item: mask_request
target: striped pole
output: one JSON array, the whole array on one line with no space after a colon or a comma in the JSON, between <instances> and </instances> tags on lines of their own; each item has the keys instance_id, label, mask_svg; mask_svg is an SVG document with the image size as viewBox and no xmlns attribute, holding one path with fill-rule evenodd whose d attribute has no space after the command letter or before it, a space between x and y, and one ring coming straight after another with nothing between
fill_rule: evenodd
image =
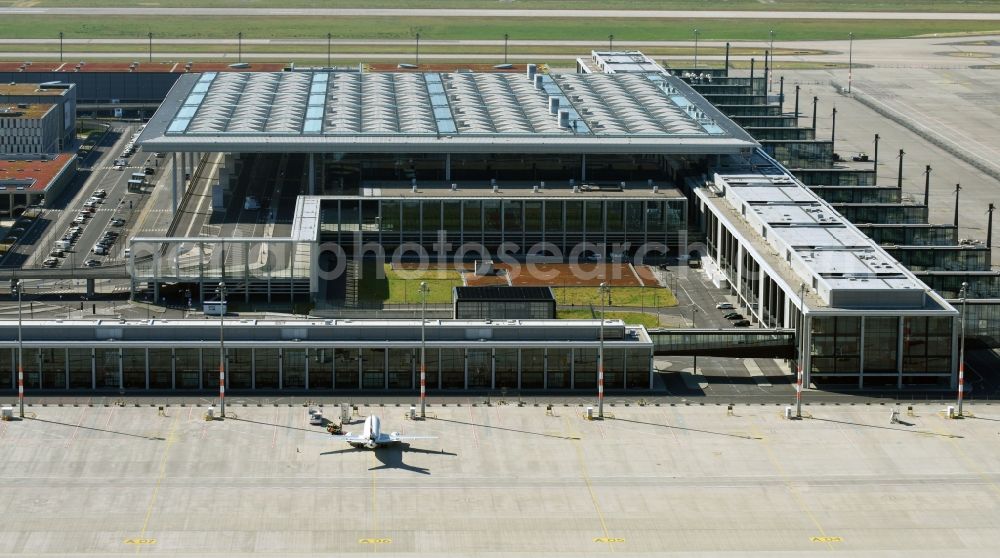
<instances>
[{"instance_id":1,"label":"striped pole","mask_svg":"<svg viewBox=\"0 0 1000 558\"><path fill-rule=\"evenodd\" d=\"M18 297L18 353L17 357L18 363L18 388L19 410L20 418L24 418L24 401L23 368L23 348L22 325L22 300L23 282L19 279L15 285Z\"/></svg>"},{"instance_id":2,"label":"striped pole","mask_svg":"<svg viewBox=\"0 0 1000 558\"><path fill-rule=\"evenodd\" d=\"M797 369L796 398L796 417L801 419L802 386L803 388L803 371L801 363L801 356L800 358L800 362Z\"/></svg>"},{"instance_id":3,"label":"striped pole","mask_svg":"<svg viewBox=\"0 0 1000 558\"><path fill-rule=\"evenodd\" d=\"M18 375L18 394L20 409L20 417L23 418L24 416L24 397L23 374L23 367L20 361L21 355L19 350Z\"/></svg>"},{"instance_id":4,"label":"striped pole","mask_svg":"<svg viewBox=\"0 0 1000 558\"><path fill-rule=\"evenodd\" d=\"M220 409L220 413L223 418L225 415L225 377L224 364L220 362L219 375L219 387Z\"/></svg>"},{"instance_id":5,"label":"striped pole","mask_svg":"<svg viewBox=\"0 0 1000 558\"><path fill-rule=\"evenodd\" d=\"M425 318L426 308L426 296L429 290L426 281L422 281L419 286L419 290L421 297L421 346L420 369L420 417L425 419L426 395L426 336L425 332L426 322Z\"/></svg>"},{"instance_id":6,"label":"striped pole","mask_svg":"<svg viewBox=\"0 0 1000 558\"><path fill-rule=\"evenodd\" d=\"M420 370L420 392L421 414L421 418L425 417L426 384L425 365L423 361L423 353L422 356L422 360Z\"/></svg>"},{"instance_id":7,"label":"striped pole","mask_svg":"<svg viewBox=\"0 0 1000 558\"><path fill-rule=\"evenodd\" d=\"M960 315L961 325L961 339L959 361L958 391L957 402L957 416L962 418L963 414L962 408L964 392L964 364L965 338L966 306L968 283L963 281L961 290L962 304L961 317Z\"/></svg>"},{"instance_id":8,"label":"striped pole","mask_svg":"<svg viewBox=\"0 0 1000 558\"><path fill-rule=\"evenodd\" d=\"M963 416L962 411L962 407L964 391L964 362L960 362L958 376L958 394L957 398L958 406L958 415L959 417Z\"/></svg>"}]
</instances>

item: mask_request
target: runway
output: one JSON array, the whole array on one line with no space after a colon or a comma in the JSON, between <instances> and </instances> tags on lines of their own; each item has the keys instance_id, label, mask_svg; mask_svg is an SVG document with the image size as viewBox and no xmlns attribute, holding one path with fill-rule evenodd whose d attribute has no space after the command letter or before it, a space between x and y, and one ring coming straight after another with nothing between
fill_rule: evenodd
<instances>
[{"instance_id":1,"label":"runway","mask_svg":"<svg viewBox=\"0 0 1000 558\"><path fill-rule=\"evenodd\" d=\"M127 16L180 16L271 17L422 17L527 18L640 19L742 19L813 20L820 19L843 20L926 20L930 21L951 20L975 21L1000 20L1000 13L967 13L887 12L751 11L687 10L572 10L474 9L382 9L348 8L286 9L278 8L158 8L154 7L132 8L73 8L55 7L11 8L0 8L0 15Z\"/></svg>"}]
</instances>

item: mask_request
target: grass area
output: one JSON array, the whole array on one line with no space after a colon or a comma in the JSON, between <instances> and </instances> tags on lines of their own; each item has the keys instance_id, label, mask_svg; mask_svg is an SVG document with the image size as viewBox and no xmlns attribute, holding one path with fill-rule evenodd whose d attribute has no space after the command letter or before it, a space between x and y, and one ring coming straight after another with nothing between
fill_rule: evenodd
<instances>
[{"instance_id":1,"label":"grass area","mask_svg":"<svg viewBox=\"0 0 1000 558\"><path fill-rule=\"evenodd\" d=\"M233 38L242 30L244 39L316 38L325 37L327 32L337 39L411 39L419 32L424 39L459 40L501 38L510 31L515 39L554 40L567 39L606 42L609 33L620 41L647 40L687 40L692 38L691 30L698 27L701 40L766 40L769 30L774 30L777 40L824 40L845 39L850 31L856 40L905 37L937 33L974 32L994 32L1000 30L1000 23L993 21L914 21L717 19L678 20L656 19L569 19L557 20L549 18L506 20L502 18L440 18L356 17L324 18L302 17L161 17L121 16L112 18L96 16L10 15L0 19L0 36L11 38L53 38L63 31L67 38L140 38L152 31L154 37L196 39Z\"/></svg>"},{"instance_id":2,"label":"grass area","mask_svg":"<svg viewBox=\"0 0 1000 558\"><path fill-rule=\"evenodd\" d=\"M612 287L609 306L651 307L669 307L677 305L676 297L667 289L659 287ZM600 307L601 299L596 287L552 287L559 305L567 305Z\"/></svg>"},{"instance_id":3,"label":"grass area","mask_svg":"<svg viewBox=\"0 0 1000 558\"><path fill-rule=\"evenodd\" d=\"M0 6L43 7L174 7L259 8L426 8L531 9L671 10L736 10L767 11L857 11L984 12L1000 12L1000 5L994 0L909 0L903 3L896 0L865 1L861 0L772 0L765 2L758 0L718 0L711 2L700 0L521 0L500 2L496 0L236 0L168 0L136 2L132 0L0 0Z\"/></svg>"},{"instance_id":4,"label":"grass area","mask_svg":"<svg viewBox=\"0 0 1000 558\"><path fill-rule=\"evenodd\" d=\"M428 284L427 304L452 303L452 288L463 284L457 272L430 270L422 272L414 271L394 271L389 264L384 264L382 276L377 277L375 263L366 261L362 266L362 278L359 282L359 300L363 302L382 302L386 304L413 304L421 302L420 284L423 280Z\"/></svg>"},{"instance_id":5,"label":"grass area","mask_svg":"<svg viewBox=\"0 0 1000 558\"><path fill-rule=\"evenodd\" d=\"M619 319L630 325L640 324L648 328L646 329L659 327L658 319L655 314L636 312L605 312L605 319ZM557 313L557 319L600 319L600 311L593 312L588 309L581 309L577 310L559 310Z\"/></svg>"}]
</instances>

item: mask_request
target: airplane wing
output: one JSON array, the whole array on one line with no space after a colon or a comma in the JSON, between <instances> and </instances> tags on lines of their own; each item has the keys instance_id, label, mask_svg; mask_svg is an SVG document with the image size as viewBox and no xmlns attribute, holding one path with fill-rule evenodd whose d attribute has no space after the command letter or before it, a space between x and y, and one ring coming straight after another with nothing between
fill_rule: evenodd
<instances>
[{"instance_id":1,"label":"airplane wing","mask_svg":"<svg viewBox=\"0 0 1000 558\"><path fill-rule=\"evenodd\" d=\"M397 442L409 441L414 440L419 440L436 439L436 436L408 436L393 434L390 437L392 441Z\"/></svg>"},{"instance_id":2,"label":"airplane wing","mask_svg":"<svg viewBox=\"0 0 1000 558\"><path fill-rule=\"evenodd\" d=\"M350 443L363 443L367 441L367 439L362 437L351 434L347 434L343 435L329 435L328 438L339 441Z\"/></svg>"}]
</instances>

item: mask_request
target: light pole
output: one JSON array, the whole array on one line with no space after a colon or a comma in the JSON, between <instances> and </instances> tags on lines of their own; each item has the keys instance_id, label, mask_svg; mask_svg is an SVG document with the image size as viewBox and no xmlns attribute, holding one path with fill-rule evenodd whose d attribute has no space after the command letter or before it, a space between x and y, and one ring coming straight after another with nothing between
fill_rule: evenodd
<instances>
[{"instance_id":1,"label":"light pole","mask_svg":"<svg viewBox=\"0 0 1000 558\"><path fill-rule=\"evenodd\" d=\"M609 52L613 51L613 43L614 35L609 33L608 37L609 45Z\"/></svg>"},{"instance_id":2,"label":"light pole","mask_svg":"<svg viewBox=\"0 0 1000 558\"><path fill-rule=\"evenodd\" d=\"M419 286L419 290L421 297L421 349L420 372L420 415L422 419L425 418L426 380L426 340L425 329L426 323L425 319L426 301L426 296L429 289L428 288L426 281L422 281Z\"/></svg>"},{"instance_id":3,"label":"light pole","mask_svg":"<svg viewBox=\"0 0 1000 558\"><path fill-rule=\"evenodd\" d=\"M599 291L601 299L601 308L600 339L598 361L598 417L603 419L604 383L604 336L605 314L605 294L610 292L609 286L603 281L599 287Z\"/></svg>"},{"instance_id":4,"label":"light pole","mask_svg":"<svg viewBox=\"0 0 1000 558\"><path fill-rule=\"evenodd\" d=\"M768 89L768 94L772 89L772 76L774 67L773 58L774 48L773 50L774 35L774 31L769 29L769 51L771 60L767 77Z\"/></svg>"},{"instance_id":5,"label":"light pole","mask_svg":"<svg viewBox=\"0 0 1000 558\"><path fill-rule=\"evenodd\" d=\"M59 32L60 58L60 62L63 62L63 42L64 34L63 32Z\"/></svg>"},{"instance_id":6,"label":"light pole","mask_svg":"<svg viewBox=\"0 0 1000 558\"><path fill-rule=\"evenodd\" d=\"M851 93L852 82L853 66L853 31L849 35L849 72L848 89L848 93Z\"/></svg>"},{"instance_id":7,"label":"light pole","mask_svg":"<svg viewBox=\"0 0 1000 558\"><path fill-rule=\"evenodd\" d=\"M221 303L220 308L220 349L219 372L219 387L220 409L220 419L224 419L225 415L225 379L226 355L224 345L224 316L226 312L225 306L226 286L224 282L219 282L217 292Z\"/></svg>"},{"instance_id":8,"label":"light pole","mask_svg":"<svg viewBox=\"0 0 1000 558\"><path fill-rule=\"evenodd\" d=\"M332 69L331 54L331 47L332 33L327 32L327 58L328 62L327 67Z\"/></svg>"},{"instance_id":9,"label":"light pole","mask_svg":"<svg viewBox=\"0 0 1000 558\"><path fill-rule=\"evenodd\" d=\"M800 297L799 338L799 352L797 362L796 404L796 418L801 418L801 404L803 385L803 361L805 357L805 309L804 294L805 286L802 282L799 293Z\"/></svg>"},{"instance_id":10,"label":"light pole","mask_svg":"<svg viewBox=\"0 0 1000 558\"><path fill-rule=\"evenodd\" d=\"M508 46L509 34L505 33L504 36L504 64L508 63Z\"/></svg>"},{"instance_id":11,"label":"light pole","mask_svg":"<svg viewBox=\"0 0 1000 558\"><path fill-rule=\"evenodd\" d=\"M698 61L698 40L699 32L698 28L693 30L694 36L694 69L697 69Z\"/></svg>"},{"instance_id":12,"label":"light pole","mask_svg":"<svg viewBox=\"0 0 1000 558\"><path fill-rule=\"evenodd\" d=\"M238 31L238 62L242 64L242 38L243 34L241 30L239 33Z\"/></svg>"},{"instance_id":13,"label":"light pole","mask_svg":"<svg viewBox=\"0 0 1000 558\"><path fill-rule=\"evenodd\" d=\"M420 33L416 33L415 38L415 65L419 65L419 49L420 37Z\"/></svg>"},{"instance_id":14,"label":"light pole","mask_svg":"<svg viewBox=\"0 0 1000 558\"><path fill-rule=\"evenodd\" d=\"M966 307L967 293L968 283L963 281L961 291L962 306L961 317L961 334L960 347L958 381L957 412L957 417L963 417L963 412L962 408L964 392L964 363Z\"/></svg>"},{"instance_id":15,"label":"light pole","mask_svg":"<svg viewBox=\"0 0 1000 558\"><path fill-rule=\"evenodd\" d=\"M153 33L149 31L148 35L149 55L149 62L152 63L152 45Z\"/></svg>"},{"instance_id":16,"label":"light pole","mask_svg":"<svg viewBox=\"0 0 1000 558\"><path fill-rule=\"evenodd\" d=\"M23 282L19 279L15 284L18 300L18 393L19 405L20 409L19 414L22 419L24 416L24 384L23 361L22 315L21 309L22 303Z\"/></svg>"}]
</instances>

